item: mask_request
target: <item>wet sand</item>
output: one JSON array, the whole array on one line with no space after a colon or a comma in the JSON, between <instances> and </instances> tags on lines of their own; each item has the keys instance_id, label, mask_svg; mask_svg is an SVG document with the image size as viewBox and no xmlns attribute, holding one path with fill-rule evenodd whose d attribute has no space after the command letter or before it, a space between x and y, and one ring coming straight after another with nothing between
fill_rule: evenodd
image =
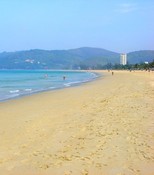
<instances>
[{"instance_id":1,"label":"wet sand","mask_svg":"<svg viewBox=\"0 0 154 175\"><path fill-rule=\"evenodd\" d=\"M118 71L112 77L111 72L105 72L103 76L95 81L84 84L80 86L63 89L50 92L46 92L0 103L0 174L5 175L97 175L154 175L154 72L126 72Z\"/></svg>"}]
</instances>

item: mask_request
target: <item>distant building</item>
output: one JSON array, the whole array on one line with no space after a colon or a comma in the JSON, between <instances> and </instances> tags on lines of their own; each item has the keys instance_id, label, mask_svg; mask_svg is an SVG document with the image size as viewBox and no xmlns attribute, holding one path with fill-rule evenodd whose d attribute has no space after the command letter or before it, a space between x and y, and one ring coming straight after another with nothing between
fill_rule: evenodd
<instances>
[{"instance_id":1,"label":"distant building","mask_svg":"<svg viewBox=\"0 0 154 175\"><path fill-rule=\"evenodd\" d=\"M126 65L127 63L127 54L121 54L120 57L120 64L122 65Z\"/></svg>"}]
</instances>

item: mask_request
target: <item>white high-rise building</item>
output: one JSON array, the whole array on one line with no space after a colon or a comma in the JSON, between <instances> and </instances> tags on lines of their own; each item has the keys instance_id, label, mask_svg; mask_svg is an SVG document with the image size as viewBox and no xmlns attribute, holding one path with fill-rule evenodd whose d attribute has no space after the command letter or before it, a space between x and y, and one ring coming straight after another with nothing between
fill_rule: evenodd
<instances>
[{"instance_id":1,"label":"white high-rise building","mask_svg":"<svg viewBox=\"0 0 154 175\"><path fill-rule=\"evenodd\" d=\"M120 57L120 64L122 65L126 65L127 63L127 54L121 54Z\"/></svg>"}]
</instances>

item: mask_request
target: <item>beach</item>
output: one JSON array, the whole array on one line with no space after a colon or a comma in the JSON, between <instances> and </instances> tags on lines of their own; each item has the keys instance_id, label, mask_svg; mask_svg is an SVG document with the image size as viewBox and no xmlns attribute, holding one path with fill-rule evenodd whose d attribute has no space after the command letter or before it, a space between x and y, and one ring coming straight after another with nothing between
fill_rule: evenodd
<instances>
[{"instance_id":1,"label":"beach","mask_svg":"<svg viewBox=\"0 0 154 175\"><path fill-rule=\"evenodd\" d=\"M82 84L83 85L63 89L35 94L4 102L0 102L0 174L5 175L96 175L154 175L154 81L154 72L136 71L137 72L119 71L114 71L114 75L106 71L96 71L103 75L94 81Z\"/></svg>"}]
</instances>

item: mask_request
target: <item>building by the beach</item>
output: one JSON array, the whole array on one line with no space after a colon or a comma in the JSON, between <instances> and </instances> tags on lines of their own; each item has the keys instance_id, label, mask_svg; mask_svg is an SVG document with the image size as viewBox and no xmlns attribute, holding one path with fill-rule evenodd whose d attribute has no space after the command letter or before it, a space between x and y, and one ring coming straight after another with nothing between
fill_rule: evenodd
<instances>
[{"instance_id":1,"label":"building by the beach","mask_svg":"<svg viewBox=\"0 0 154 175\"><path fill-rule=\"evenodd\" d=\"M121 54L120 57L120 64L122 65L126 65L127 63L127 54Z\"/></svg>"}]
</instances>

